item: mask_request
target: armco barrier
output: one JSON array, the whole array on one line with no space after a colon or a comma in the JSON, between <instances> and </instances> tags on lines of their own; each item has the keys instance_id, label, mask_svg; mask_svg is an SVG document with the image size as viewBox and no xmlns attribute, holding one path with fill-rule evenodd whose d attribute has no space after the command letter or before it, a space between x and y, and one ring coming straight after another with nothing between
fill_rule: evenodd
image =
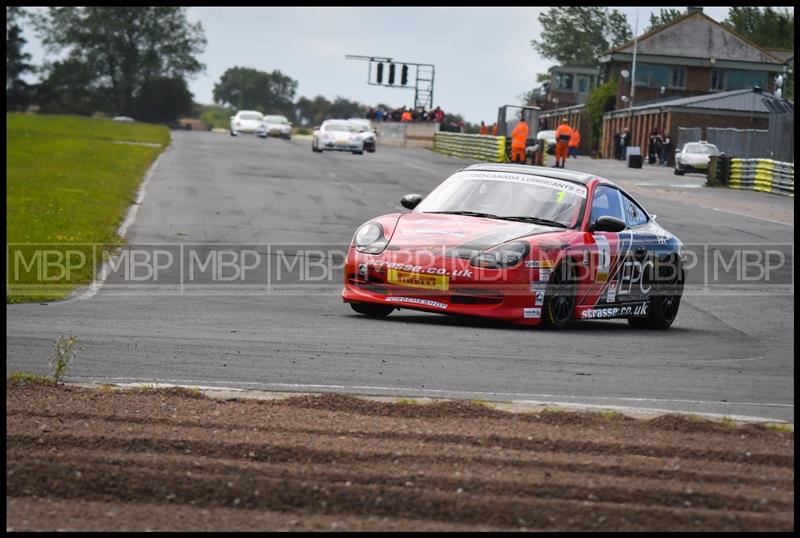
<instances>
[{"instance_id":1,"label":"armco barrier","mask_svg":"<svg viewBox=\"0 0 800 538\"><path fill-rule=\"evenodd\" d=\"M729 186L738 189L753 190L789 196L793 196L794 172L794 163L775 161L768 159L746 159L732 158L731 162Z\"/></svg>"},{"instance_id":2,"label":"armco barrier","mask_svg":"<svg viewBox=\"0 0 800 538\"><path fill-rule=\"evenodd\" d=\"M468 134L445 132L436 132L434 138L433 151L447 155L490 162L508 162L506 154L506 138L502 136L474 135Z\"/></svg>"}]
</instances>

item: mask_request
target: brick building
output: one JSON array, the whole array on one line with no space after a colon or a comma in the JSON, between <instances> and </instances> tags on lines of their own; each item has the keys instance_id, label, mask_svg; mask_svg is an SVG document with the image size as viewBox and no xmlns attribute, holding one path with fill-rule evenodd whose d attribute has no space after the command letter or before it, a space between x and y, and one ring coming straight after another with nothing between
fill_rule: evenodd
<instances>
[{"instance_id":1,"label":"brick building","mask_svg":"<svg viewBox=\"0 0 800 538\"><path fill-rule=\"evenodd\" d=\"M631 79L635 76L636 84L633 93L633 106L666 99L673 99L748 88L757 86L768 92L774 92L774 77L782 72L788 54L773 49L768 50L758 46L703 13L701 8L691 8L686 14L669 24L649 31L636 39L636 58L635 75L633 64L634 40L610 50L599 58L601 81L615 78L619 81L615 110L630 107Z\"/></svg>"},{"instance_id":2,"label":"brick building","mask_svg":"<svg viewBox=\"0 0 800 538\"><path fill-rule=\"evenodd\" d=\"M770 112L776 108L771 104L778 99L773 95L760 91L756 91L751 88L664 101L636 106L606 113L603 117L603 138L600 146L602 158L614 158L614 134L628 127L631 134L631 146L639 146L643 155L646 154L650 133L656 127L669 134L675 147L677 147L678 127L700 127L705 138L707 127L731 127L739 129L768 129Z\"/></svg>"}]
</instances>

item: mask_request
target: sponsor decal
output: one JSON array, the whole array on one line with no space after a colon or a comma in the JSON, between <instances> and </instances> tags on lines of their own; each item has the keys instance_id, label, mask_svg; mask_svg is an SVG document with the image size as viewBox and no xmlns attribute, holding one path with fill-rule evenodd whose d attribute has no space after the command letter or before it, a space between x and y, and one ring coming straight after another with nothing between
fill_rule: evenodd
<instances>
[{"instance_id":1,"label":"sponsor decal","mask_svg":"<svg viewBox=\"0 0 800 538\"><path fill-rule=\"evenodd\" d=\"M531 291L533 292L537 292L541 291L542 292L546 291L547 285L547 283L539 282L531 282Z\"/></svg>"},{"instance_id":2,"label":"sponsor decal","mask_svg":"<svg viewBox=\"0 0 800 538\"><path fill-rule=\"evenodd\" d=\"M366 277L367 273L367 265L365 264L359 264L358 269L358 275L363 278Z\"/></svg>"},{"instance_id":3,"label":"sponsor decal","mask_svg":"<svg viewBox=\"0 0 800 538\"><path fill-rule=\"evenodd\" d=\"M642 262L633 259L629 259L623 262L620 273L620 278L619 295L628 295L638 293L645 296L649 294L651 288L650 284L645 287L644 277L647 267L654 268L654 263L650 260Z\"/></svg>"},{"instance_id":4,"label":"sponsor decal","mask_svg":"<svg viewBox=\"0 0 800 538\"><path fill-rule=\"evenodd\" d=\"M587 198L587 189L581 185L572 182L555 179L524 174L482 171L478 172L469 171L454 174L450 179L455 180L459 179L464 180L477 180L506 181L541 186L571 194L583 198Z\"/></svg>"},{"instance_id":5,"label":"sponsor decal","mask_svg":"<svg viewBox=\"0 0 800 538\"><path fill-rule=\"evenodd\" d=\"M543 305L544 295L545 295L544 291L536 291L534 294L535 298L534 305L537 306L541 306Z\"/></svg>"},{"instance_id":6,"label":"sponsor decal","mask_svg":"<svg viewBox=\"0 0 800 538\"><path fill-rule=\"evenodd\" d=\"M525 262L525 268L533 268L552 269L554 262L551 260L529 260Z\"/></svg>"},{"instance_id":7,"label":"sponsor decal","mask_svg":"<svg viewBox=\"0 0 800 538\"><path fill-rule=\"evenodd\" d=\"M539 272L539 281L542 282L548 282L550 278L551 271L550 270L540 269Z\"/></svg>"},{"instance_id":8,"label":"sponsor decal","mask_svg":"<svg viewBox=\"0 0 800 538\"><path fill-rule=\"evenodd\" d=\"M616 280L612 281L608 288L607 293L607 303L611 303L615 302L616 294L616 290L618 282Z\"/></svg>"},{"instance_id":9,"label":"sponsor decal","mask_svg":"<svg viewBox=\"0 0 800 538\"><path fill-rule=\"evenodd\" d=\"M389 269L387 279L389 283L401 286L430 290L436 290L447 291L449 288L449 283L450 277L445 275L427 274Z\"/></svg>"},{"instance_id":10,"label":"sponsor decal","mask_svg":"<svg viewBox=\"0 0 800 538\"><path fill-rule=\"evenodd\" d=\"M385 299L386 302L396 302L416 304L434 307L442 309L446 309L448 305L444 303L439 302L425 299L410 297L396 296L390 296Z\"/></svg>"},{"instance_id":11,"label":"sponsor decal","mask_svg":"<svg viewBox=\"0 0 800 538\"><path fill-rule=\"evenodd\" d=\"M594 238L597 246L598 262L598 266L596 276L596 283L606 283L608 279L611 261L611 252L610 245L607 238L601 235L595 235Z\"/></svg>"},{"instance_id":12,"label":"sponsor decal","mask_svg":"<svg viewBox=\"0 0 800 538\"><path fill-rule=\"evenodd\" d=\"M648 315L649 302L644 302L640 304L616 307L594 308L583 310L581 314L581 319L601 319L621 317L643 317Z\"/></svg>"},{"instance_id":13,"label":"sponsor decal","mask_svg":"<svg viewBox=\"0 0 800 538\"><path fill-rule=\"evenodd\" d=\"M450 277L460 277L473 278L473 271L469 270L456 270L451 273L445 268L439 268L433 267L423 268L422 266L398 263L394 262L389 262L380 260L369 260L366 264L379 268L385 267L390 270L398 270L404 272L411 272L431 275L435 274Z\"/></svg>"},{"instance_id":14,"label":"sponsor decal","mask_svg":"<svg viewBox=\"0 0 800 538\"><path fill-rule=\"evenodd\" d=\"M541 318L541 308L523 308L523 317L526 319L536 319Z\"/></svg>"}]
</instances>

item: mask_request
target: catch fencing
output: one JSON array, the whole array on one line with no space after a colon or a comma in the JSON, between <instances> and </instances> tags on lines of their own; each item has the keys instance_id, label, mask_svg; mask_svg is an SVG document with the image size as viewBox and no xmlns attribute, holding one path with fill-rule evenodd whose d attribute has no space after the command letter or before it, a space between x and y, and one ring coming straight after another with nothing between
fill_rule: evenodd
<instances>
[{"instance_id":1,"label":"catch fencing","mask_svg":"<svg viewBox=\"0 0 800 538\"><path fill-rule=\"evenodd\" d=\"M500 136L475 135L458 133L438 132L434 134L433 151L447 155L489 162L508 162L506 151L506 137Z\"/></svg>"},{"instance_id":2,"label":"catch fencing","mask_svg":"<svg viewBox=\"0 0 800 538\"><path fill-rule=\"evenodd\" d=\"M794 164L790 162L775 161L771 159L748 159L732 158L730 166L730 175L728 186L735 189L752 190L771 193L793 197L794 171Z\"/></svg>"}]
</instances>

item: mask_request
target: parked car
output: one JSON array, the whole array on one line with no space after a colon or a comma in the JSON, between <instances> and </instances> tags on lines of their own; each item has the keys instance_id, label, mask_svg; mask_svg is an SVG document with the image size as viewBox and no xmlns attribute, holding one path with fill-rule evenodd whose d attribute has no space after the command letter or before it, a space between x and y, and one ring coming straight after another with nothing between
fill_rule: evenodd
<instances>
[{"instance_id":1,"label":"parked car","mask_svg":"<svg viewBox=\"0 0 800 538\"><path fill-rule=\"evenodd\" d=\"M685 172L701 172L705 173L708 169L709 162L712 155L719 155L721 154L716 145L700 140L702 141L686 143L682 149L676 150L675 155L675 164L674 175L684 175Z\"/></svg>"},{"instance_id":2,"label":"parked car","mask_svg":"<svg viewBox=\"0 0 800 538\"><path fill-rule=\"evenodd\" d=\"M553 156L555 149L556 141L555 130L543 130L536 133L536 138L537 142L541 145L542 141L546 141L547 145L547 153Z\"/></svg>"},{"instance_id":3,"label":"parked car","mask_svg":"<svg viewBox=\"0 0 800 538\"><path fill-rule=\"evenodd\" d=\"M377 134L375 129L369 120L360 118L350 118L349 121L356 126L364 141L364 150L371 153L374 153L376 149L376 142Z\"/></svg>"},{"instance_id":4,"label":"parked car","mask_svg":"<svg viewBox=\"0 0 800 538\"><path fill-rule=\"evenodd\" d=\"M237 136L240 134L255 134L262 138L266 138L267 134L266 126L264 122L264 117L260 112L256 111L243 110L238 112L230 118L230 132L231 136Z\"/></svg>"},{"instance_id":5,"label":"parked car","mask_svg":"<svg viewBox=\"0 0 800 538\"><path fill-rule=\"evenodd\" d=\"M292 125L286 117L281 115L268 115L264 117L264 122L266 126L268 136L275 136L284 138L288 140L291 138Z\"/></svg>"},{"instance_id":6,"label":"parked car","mask_svg":"<svg viewBox=\"0 0 800 538\"><path fill-rule=\"evenodd\" d=\"M312 152L335 151L349 151L355 154L363 154L364 150L364 140L358 128L354 124L347 120L336 119L324 121L320 127L314 130L312 141Z\"/></svg>"},{"instance_id":7,"label":"parked car","mask_svg":"<svg viewBox=\"0 0 800 538\"><path fill-rule=\"evenodd\" d=\"M660 225L628 192L612 182L591 174L536 166L481 163L456 171L424 198L418 194L406 194L400 204L412 212L397 212L370 219L356 230L345 262L342 298L355 312L371 317L386 317L398 308L448 314L469 315L527 325L543 325L561 329L572 320L623 318L634 328L668 329L677 315L685 281L683 243Z\"/></svg>"}]
</instances>

